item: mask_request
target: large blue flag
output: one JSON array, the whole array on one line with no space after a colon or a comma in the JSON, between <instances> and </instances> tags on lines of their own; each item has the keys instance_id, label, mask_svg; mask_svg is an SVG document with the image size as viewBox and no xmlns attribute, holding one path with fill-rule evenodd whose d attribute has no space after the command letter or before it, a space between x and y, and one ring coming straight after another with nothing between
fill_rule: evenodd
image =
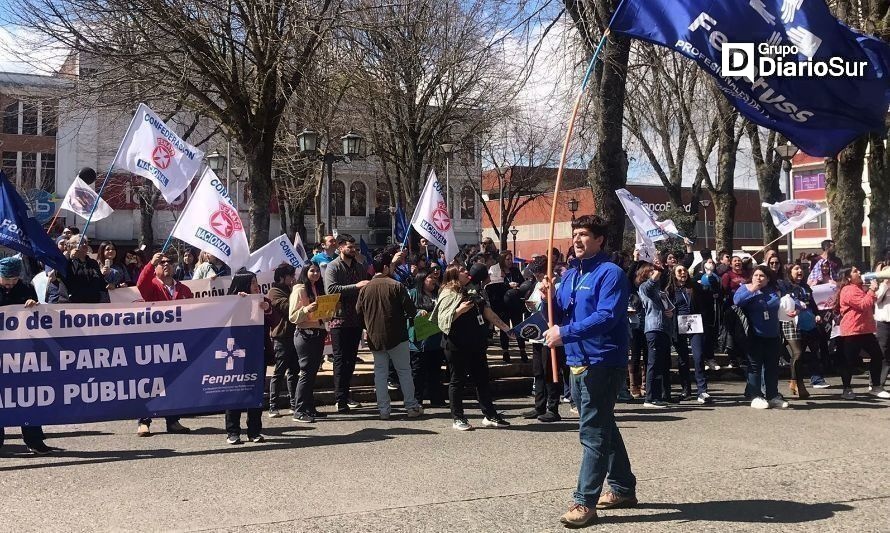
<instances>
[{"instance_id":1,"label":"large blue flag","mask_svg":"<svg viewBox=\"0 0 890 533\"><path fill-rule=\"evenodd\" d=\"M40 223L30 215L28 207L1 170L0 172L0 245L16 250L26 255L38 258L47 265L62 273L67 273L67 261L51 238L47 234Z\"/></svg>"},{"instance_id":2,"label":"large blue flag","mask_svg":"<svg viewBox=\"0 0 890 533\"><path fill-rule=\"evenodd\" d=\"M854 139L867 132L883 130L890 99L890 47L878 39L855 32L834 18L823 0L624 0L617 10L610 26L612 30L670 48L694 60L716 79L720 88L743 115L759 125L780 132L807 153L816 156L834 156ZM817 74L825 63L845 69L841 76L789 76L791 69L808 68ZM759 69L762 57L784 59L781 77ZM723 76L723 55L734 69L726 72L736 76Z\"/></svg>"},{"instance_id":3,"label":"large blue flag","mask_svg":"<svg viewBox=\"0 0 890 533\"><path fill-rule=\"evenodd\" d=\"M366 265L370 266L373 261L373 256L367 244L364 240L362 236L360 236L360 253L365 257L367 261Z\"/></svg>"},{"instance_id":4,"label":"large blue flag","mask_svg":"<svg viewBox=\"0 0 890 533\"><path fill-rule=\"evenodd\" d=\"M395 216L395 235L396 243L400 243L405 242L409 228L405 213L400 204L397 208Z\"/></svg>"}]
</instances>

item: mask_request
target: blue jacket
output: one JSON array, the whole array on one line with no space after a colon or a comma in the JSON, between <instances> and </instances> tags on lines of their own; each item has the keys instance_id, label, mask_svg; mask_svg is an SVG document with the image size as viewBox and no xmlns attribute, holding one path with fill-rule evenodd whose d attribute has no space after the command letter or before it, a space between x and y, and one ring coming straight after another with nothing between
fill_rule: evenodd
<instances>
[{"instance_id":1,"label":"blue jacket","mask_svg":"<svg viewBox=\"0 0 890 533\"><path fill-rule=\"evenodd\" d=\"M662 297L662 293L659 282L648 279L639 286L639 293L644 312L644 333L661 332L669 335L673 335L673 318L669 319L665 317L665 307Z\"/></svg>"},{"instance_id":2,"label":"blue jacket","mask_svg":"<svg viewBox=\"0 0 890 533\"><path fill-rule=\"evenodd\" d=\"M759 290L752 292L748 291L747 284L742 284L734 294L733 299L735 304L743 309L751 327L753 334L760 337L774 338L779 336L780 324L778 317L778 312L780 305L780 294L773 289L768 288L764 291Z\"/></svg>"},{"instance_id":3,"label":"blue jacket","mask_svg":"<svg viewBox=\"0 0 890 533\"><path fill-rule=\"evenodd\" d=\"M595 366L626 367L629 341L629 329L627 323L627 310L629 295L629 284L625 274L616 264L609 262L609 255L602 252L582 261L574 260L570 263L571 269L566 272L557 288L554 309L556 321L561 325L560 331L569 366ZM571 305L573 290L575 303Z\"/></svg>"}]
</instances>

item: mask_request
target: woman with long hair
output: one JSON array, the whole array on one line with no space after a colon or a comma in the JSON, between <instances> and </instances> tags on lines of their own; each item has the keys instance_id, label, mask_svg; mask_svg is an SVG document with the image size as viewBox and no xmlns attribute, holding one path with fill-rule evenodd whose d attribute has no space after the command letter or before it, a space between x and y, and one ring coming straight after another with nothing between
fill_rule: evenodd
<instances>
[{"instance_id":1,"label":"woman with long hair","mask_svg":"<svg viewBox=\"0 0 890 533\"><path fill-rule=\"evenodd\" d=\"M747 339L748 357L746 396L752 398L751 407L756 409L785 408L790 407L778 391L778 362L780 347L780 329L778 315L780 303L780 294L771 270L767 266L759 265L753 269L750 282L740 285L733 296L734 304L742 309L748 321L750 332ZM766 392L766 400L763 396L762 385Z\"/></svg>"},{"instance_id":2,"label":"woman with long hair","mask_svg":"<svg viewBox=\"0 0 890 533\"><path fill-rule=\"evenodd\" d=\"M234 275L227 294L245 296L249 294L261 294L261 289L254 273L243 268ZM262 418L263 407L247 408L247 435L250 442L261 443L265 441L261 433L262 429ZM240 420L243 410L226 410L225 415L225 421L227 436L227 442L232 445L237 445L242 443L240 436L241 430ZM268 336L268 329L273 319L271 302L264 298L260 305L265 315L265 322L264 335ZM248 357L261 357L265 361L264 354L249 354Z\"/></svg>"},{"instance_id":3,"label":"woman with long hair","mask_svg":"<svg viewBox=\"0 0 890 533\"><path fill-rule=\"evenodd\" d=\"M704 291L698 283L694 282L685 266L677 264L671 272L671 281L668 286L667 293L675 309L675 317L698 315L702 326L702 331L697 333L678 329L673 343L678 355L678 368L682 390L679 396L680 401L691 395L691 384L689 368L689 352L691 347L697 391L697 402L703 404L712 403L704 370L704 361L713 358L713 350L709 354L704 331L705 325L713 323L713 302L709 294Z\"/></svg>"},{"instance_id":4,"label":"woman with long hair","mask_svg":"<svg viewBox=\"0 0 890 533\"><path fill-rule=\"evenodd\" d=\"M670 384L670 348L673 329L673 307L668 298L660 289L662 272L648 263L637 270L636 279L643 308L644 332L647 340L648 354L646 373L646 393L644 407L663 408L671 401Z\"/></svg>"},{"instance_id":5,"label":"woman with long hair","mask_svg":"<svg viewBox=\"0 0 890 533\"><path fill-rule=\"evenodd\" d=\"M709 299L712 319L704 324L706 349L705 353L710 356L705 359L704 365L706 370L719 371L721 367L717 363L714 353L717 345L720 331L723 326L722 321L722 303L723 298L720 281L720 277L716 273L717 264L712 257L707 257L702 265L702 272L698 283Z\"/></svg>"},{"instance_id":6,"label":"woman with long hair","mask_svg":"<svg viewBox=\"0 0 890 533\"><path fill-rule=\"evenodd\" d=\"M116 288L128 286L133 284L128 269L120 260L117 254L116 246L111 241L104 241L100 243L97 252L97 261L100 266L102 275L104 276L108 290L112 290Z\"/></svg>"},{"instance_id":7,"label":"woman with long hair","mask_svg":"<svg viewBox=\"0 0 890 533\"><path fill-rule=\"evenodd\" d=\"M196 261L195 252L192 248L188 247L183 252L181 261L178 264L174 273L174 277L177 281L190 280L192 279L196 265Z\"/></svg>"},{"instance_id":8,"label":"woman with long hair","mask_svg":"<svg viewBox=\"0 0 890 533\"><path fill-rule=\"evenodd\" d=\"M805 386L802 369L805 350L809 348L814 375L822 376L822 372L818 357L819 347L818 309L813 298L812 291L806 280L803 269L799 264L786 265L787 293L795 301L795 309L787 313L793 320L781 322L783 335L791 352L791 379L789 386L791 394L801 399L807 399L810 395Z\"/></svg>"},{"instance_id":9,"label":"woman with long hair","mask_svg":"<svg viewBox=\"0 0 890 533\"><path fill-rule=\"evenodd\" d=\"M146 264L144 260L143 252L139 250L126 251L124 263L131 280L138 280L139 275Z\"/></svg>"},{"instance_id":10,"label":"woman with long hair","mask_svg":"<svg viewBox=\"0 0 890 533\"><path fill-rule=\"evenodd\" d=\"M840 371L843 385L842 397L847 400L856 399L852 387L852 374L860 353L864 351L870 358L869 368L870 382L869 393L879 398L890 399L890 393L884 390L880 381L883 355L876 336L876 325L874 314L878 284L876 280L872 280L866 289L859 269L855 266L839 270L838 276L838 296L835 308L840 315L841 361Z\"/></svg>"},{"instance_id":11,"label":"woman with long hair","mask_svg":"<svg viewBox=\"0 0 890 533\"><path fill-rule=\"evenodd\" d=\"M289 319L296 327L294 335L294 346L298 355L299 376L296 388L296 401L292 420L312 424L316 419L327 417L317 410L314 401L314 387L316 378L323 359L324 341L327 334L324 321L314 317L313 313L317 308L317 298L325 294L320 268L316 263L311 263L303 269L294 286L290 296Z\"/></svg>"},{"instance_id":12,"label":"woman with long hair","mask_svg":"<svg viewBox=\"0 0 890 533\"><path fill-rule=\"evenodd\" d=\"M411 363L415 389L415 398L422 404L424 399L428 400L431 407L445 407L445 403L441 377L441 371L444 361L444 352L442 348L443 334L437 333L421 340L416 339L413 320L409 326L409 332ZM439 287L438 275L431 270L418 270L414 279L414 287L408 291L416 308L418 317L427 317L433 310L438 299Z\"/></svg>"},{"instance_id":13,"label":"woman with long hair","mask_svg":"<svg viewBox=\"0 0 890 533\"><path fill-rule=\"evenodd\" d=\"M488 270L484 264L475 264L469 271L461 266L451 266L446 269L438 300L430 318L446 336L445 352L451 368L451 378L449 386L449 397L454 429L464 431L473 429L467 420L463 408L463 390L468 374L476 388L478 402L484 415L483 426L505 427L510 425L495 409L490 389L488 368L486 355L489 324L493 323L501 331L509 332L509 327L492 311L481 285L488 279Z\"/></svg>"}]
</instances>

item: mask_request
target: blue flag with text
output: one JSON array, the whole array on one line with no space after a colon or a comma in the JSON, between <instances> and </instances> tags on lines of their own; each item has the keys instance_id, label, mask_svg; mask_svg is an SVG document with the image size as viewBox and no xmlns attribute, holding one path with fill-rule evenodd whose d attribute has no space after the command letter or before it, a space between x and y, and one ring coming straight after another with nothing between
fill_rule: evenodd
<instances>
[{"instance_id":1,"label":"blue flag with text","mask_svg":"<svg viewBox=\"0 0 890 533\"><path fill-rule=\"evenodd\" d=\"M67 269L67 261L39 222L30 215L28 207L4 173L0 170L0 245L7 247L40 260L45 264L64 274Z\"/></svg>"},{"instance_id":2,"label":"blue flag with text","mask_svg":"<svg viewBox=\"0 0 890 533\"><path fill-rule=\"evenodd\" d=\"M0 306L0 426L53 425L207 412L254 407L262 405L265 374L261 294L165 302L89 305L42 305L29 309L19 306Z\"/></svg>"},{"instance_id":3,"label":"blue flag with text","mask_svg":"<svg viewBox=\"0 0 890 533\"><path fill-rule=\"evenodd\" d=\"M395 238L397 243L405 242L409 229L408 222L404 211L400 204L397 208L395 215Z\"/></svg>"},{"instance_id":4,"label":"blue flag with text","mask_svg":"<svg viewBox=\"0 0 890 533\"><path fill-rule=\"evenodd\" d=\"M883 130L888 107L890 83L890 46L877 39L854 31L837 20L831 13L823 0L624 0L617 9L611 24L611 30L667 47L694 60L717 81L718 86L742 115L759 125L780 132L807 153L816 156L834 156L854 139L867 132Z\"/></svg>"}]
</instances>

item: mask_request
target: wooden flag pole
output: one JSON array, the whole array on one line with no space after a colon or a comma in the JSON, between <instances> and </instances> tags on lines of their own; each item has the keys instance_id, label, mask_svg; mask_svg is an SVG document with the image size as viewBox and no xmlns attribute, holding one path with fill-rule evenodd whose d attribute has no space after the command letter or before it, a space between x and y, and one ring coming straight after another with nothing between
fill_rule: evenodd
<instances>
[{"instance_id":1,"label":"wooden flag pole","mask_svg":"<svg viewBox=\"0 0 890 533\"><path fill-rule=\"evenodd\" d=\"M594 52L584 77L570 117L556 178L551 209L549 236L547 252L547 278L550 288L547 300L548 322L549 327L554 326L553 295L553 248L558 196L565 167L570 143L582 100L596 61L610 33L611 29L607 28ZM550 351L553 382L559 382L559 373L557 356L555 347L551 347Z\"/></svg>"}]
</instances>

